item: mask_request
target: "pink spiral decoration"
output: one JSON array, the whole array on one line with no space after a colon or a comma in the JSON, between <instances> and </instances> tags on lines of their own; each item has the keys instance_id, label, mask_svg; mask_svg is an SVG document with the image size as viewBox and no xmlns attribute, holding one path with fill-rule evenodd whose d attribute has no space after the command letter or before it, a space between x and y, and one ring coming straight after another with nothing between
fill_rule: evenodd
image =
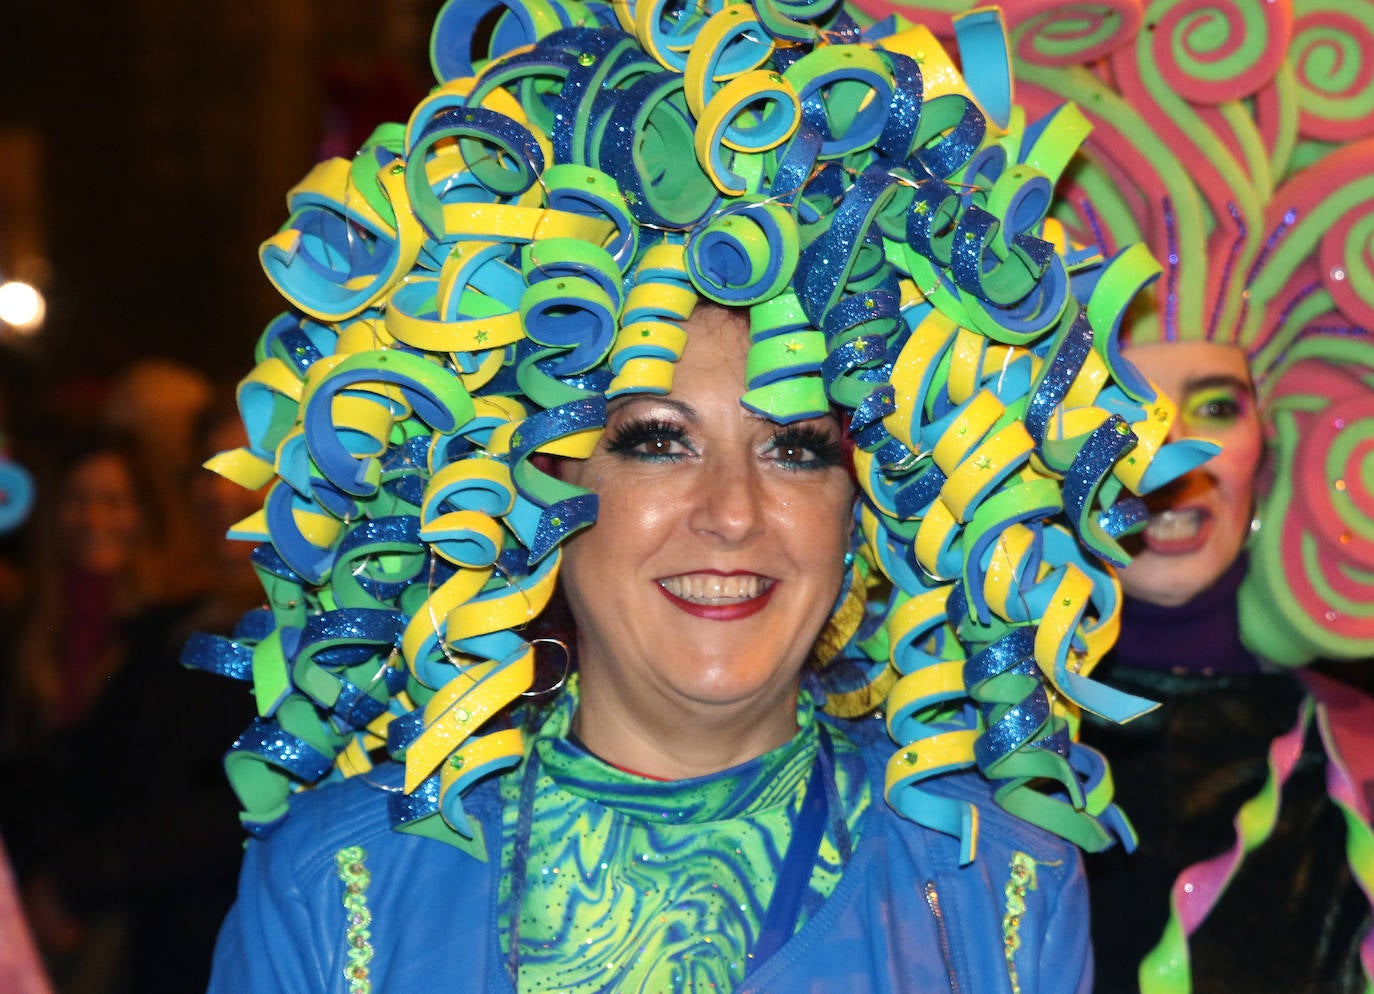
<instances>
[{"instance_id":1,"label":"pink spiral decoration","mask_svg":"<svg viewBox=\"0 0 1374 994\"><path fill-rule=\"evenodd\" d=\"M1284 60L1292 27L1292 10L1287 3L1256 3L1251 0L1175 0L1150 6L1144 29L1149 32L1151 60L1174 95L1202 104L1216 104L1245 97L1266 84Z\"/></svg>"},{"instance_id":2,"label":"pink spiral decoration","mask_svg":"<svg viewBox=\"0 0 1374 994\"><path fill-rule=\"evenodd\" d=\"M1336 325L1374 330L1374 137L1348 143L1293 176L1275 192L1266 210L1265 230L1284 232L1283 240L1296 239L1305 256L1315 259L1314 273L1339 313L1335 319ZM1255 283L1262 301L1275 296L1266 289L1277 281L1291 282L1281 265L1273 273L1266 271ZM1266 306L1266 321L1281 320L1282 310ZM1276 253L1275 259L1281 261L1287 253ZM1299 283L1311 282L1306 276Z\"/></svg>"},{"instance_id":3,"label":"pink spiral decoration","mask_svg":"<svg viewBox=\"0 0 1374 994\"><path fill-rule=\"evenodd\" d=\"M1374 56L1374 0L1309 0L1303 3L1296 19L1289 57L1297 73L1300 89L1300 130L1304 135L1321 140L1342 141L1374 135Z\"/></svg>"},{"instance_id":4,"label":"pink spiral decoration","mask_svg":"<svg viewBox=\"0 0 1374 994\"><path fill-rule=\"evenodd\" d=\"M1319 254L1325 286L1339 309L1366 328L1374 328L1374 202L1367 200L1360 204L1361 209L1348 212L1328 231L1321 243Z\"/></svg>"},{"instance_id":5,"label":"pink spiral decoration","mask_svg":"<svg viewBox=\"0 0 1374 994\"><path fill-rule=\"evenodd\" d=\"M1013 42L1013 56L1025 64L1057 67L1093 63L1128 42L1139 30L1143 17L1141 0L1080 0L1076 3L1057 0L1026 0L1007 4L1004 8Z\"/></svg>"},{"instance_id":6,"label":"pink spiral decoration","mask_svg":"<svg viewBox=\"0 0 1374 994\"><path fill-rule=\"evenodd\" d=\"M1294 351L1295 358L1277 373L1266 400L1266 417L1274 437L1269 451L1276 483L1262 505L1260 533L1252 551L1252 571L1241 599L1242 626L1263 634L1265 654L1282 663L1299 664L1314 658L1356 658L1367 655L1374 644L1374 475L1374 342L1326 337L1304 340Z\"/></svg>"}]
</instances>

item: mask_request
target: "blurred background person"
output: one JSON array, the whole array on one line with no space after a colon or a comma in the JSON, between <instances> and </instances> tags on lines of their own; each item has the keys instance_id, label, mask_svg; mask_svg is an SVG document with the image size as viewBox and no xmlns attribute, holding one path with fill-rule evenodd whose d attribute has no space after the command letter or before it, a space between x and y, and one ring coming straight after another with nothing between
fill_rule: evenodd
<instances>
[{"instance_id":1,"label":"blurred background person","mask_svg":"<svg viewBox=\"0 0 1374 994\"><path fill-rule=\"evenodd\" d=\"M234 801L223 780L222 753L241 727L242 703L205 674L183 668L179 654L193 630L229 631L233 621L262 599L245 543L224 541L227 520L242 517L200 461L235 443L207 399L187 430L186 465L150 471L146 457L157 452L154 435L141 446L122 434L86 433L58 451L52 473L55 498L37 514L32 569L38 580L11 672L7 760L9 781L18 786L1 810L36 939L61 994L203 989L215 929L230 901L240 849ZM169 537L168 523L181 521L182 536Z\"/></svg>"},{"instance_id":2,"label":"blurred background person","mask_svg":"<svg viewBox=\"0 0 1374 994\"><path fill-rule=\"evenodd\" d=\"M196 555L201 573L208 578L204 591L181 623L180 642L194 631L228 635L237 621L248 611L264 602L264 590L251 561L252 541L230 537L231 529L262 509L263 493L227 479L212 468L215 459L230 456L249 442L246 431L236 404L233 383L216 384L209 403L195 420L192 448L193 461L185 468L185 486L196 535Z\"/></svg>"},{"instance_id":3,"label":"blurred background person","mask_svg":"<svg viewBox=\"0 0 1374 994\"><path fill-rule=\"evenodd\" d=\"M28 748L82 721L127 659L137 631L164 619L166 610L178 597L174 563L162 542L163 506L161 495L149 485L140 451L125 436L86 434L59 446L50 466L44 467L38 484L39 502L33 525L32 585L12 669L6 728L11 748Z\"/></svg>"}]
</instances>

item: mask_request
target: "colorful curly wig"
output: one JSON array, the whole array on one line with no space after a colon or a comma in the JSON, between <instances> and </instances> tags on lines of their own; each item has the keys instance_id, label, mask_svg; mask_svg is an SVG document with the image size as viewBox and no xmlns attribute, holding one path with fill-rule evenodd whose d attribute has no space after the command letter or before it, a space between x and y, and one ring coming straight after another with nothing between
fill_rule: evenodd
<instances>
[{"instance_id":1,"label":"colorful curly wig","mask_svg":"<svg viewBox=\"0 0 1374 994\"><path fill-rule=\"evenodd\" d=\"M1100 757L1075 742L1080 708L1125 721L1151 706L1090 679L1118 629L1117 538L1144 520L1140 495L1200 463L1213 450L1205 443L1164 444L1174 409L1117 357L1116 334L1133 294L1159 271L1141 245L1109 255L1075 246L1051 213L1053 188L1089 127L1071 104L1031 121L1011 101L1005 33L995 13L964 18L958 35L968 79L929 30L896 21L861 26L834 0L629 0L449 0L434 24L431 59L438 83L405 124L383 124L353 159L323 161L288 195L289 221L260 250L263 267L290 307L267 327L237 395L250 444L212 459L212 468L249 487L267 486L264 508L232 533L253 542L268 606L245 617L233 638L195 637L184 661L250 682L259 714L225 760L251 832L266 833L288 813L290 793L332 776L365 773L383 753L405 764L405 791L388 796L395 827L480 848L461 799L472 782L520 763L521 732L501 717L532 688L531 624L551 600L563 538L595 521L596 497L540 472L540 453L583 458L598 441L608 397L669 390L691 308L701 299L748 311L751 334L744 405L780 423L841 408L855 443L854 580L823 678L828 710L849 716L881 707L894 743L885 799L906 817L959 837L973 859L977 813L926 788L929 778L977 767L1008 810L1093 850L1129 836Z\"/></svg>"}]
</instances>

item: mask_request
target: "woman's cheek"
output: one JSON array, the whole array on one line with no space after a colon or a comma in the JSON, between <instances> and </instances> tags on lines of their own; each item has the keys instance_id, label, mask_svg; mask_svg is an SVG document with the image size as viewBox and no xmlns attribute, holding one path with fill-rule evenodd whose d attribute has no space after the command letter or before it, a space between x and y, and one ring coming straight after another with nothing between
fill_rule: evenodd
<instances>
[{"instance_id":1,"label":"woman's cheek","mask_svg":"<svg viewBox=\"0 0 1374 994\"><path fill-rule=\"evenodd\" d=\"M1257 426L1248 425L1223 444L1223 451L1218 458L1225 459L1229 467L1229 481L1230 487L1247 512L1251 509L1256 478L1260 467L1263 443Z\"/></svg>"}]
</instances>

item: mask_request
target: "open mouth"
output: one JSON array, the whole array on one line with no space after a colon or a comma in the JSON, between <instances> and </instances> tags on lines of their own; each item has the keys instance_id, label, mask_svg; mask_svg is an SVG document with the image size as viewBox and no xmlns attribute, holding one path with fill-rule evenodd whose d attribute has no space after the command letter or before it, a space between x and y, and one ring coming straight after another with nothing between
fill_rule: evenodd
<instances>
[{"instance_id":1,"label":"open mouth","mask_svg":"<svg viewBox=\"0 0 1374 994\"><path fill-rule=\"evenodd\" d=\"M774 581L768 578L754 574L719 575L715 574L688 574L663 578L659 582L662 587L675 597L697 604L712 604L735 603L758 597L771 587Z\"/></svg>"},{"instance_id":2,"label":"open mouth","mask_svg":"<svg viewBox=\"0 0 1374 994\"><path fill-rule=\"evenodd\" d=\"M723 574L709 573L691 573L662 578L657 581L659 588L676 606L690 614L715 620L732 620L749 616L765 607L778 583L772 578L750 573Z\"/></svg>"},{"instance_id":3,"label":"open mouth","mask_svg":"<svg viewBox=\"0 0 1374 994\"><path fill-rule=\"evenodd\" d=\"M1183 509L1159 511L1153 514L1143 536L1147 547L1154 551L1169 554L1177 554L1193 551L1204 544L1212 517L1210 513L1200 508Z\"/></svg>"}]
</instances>

